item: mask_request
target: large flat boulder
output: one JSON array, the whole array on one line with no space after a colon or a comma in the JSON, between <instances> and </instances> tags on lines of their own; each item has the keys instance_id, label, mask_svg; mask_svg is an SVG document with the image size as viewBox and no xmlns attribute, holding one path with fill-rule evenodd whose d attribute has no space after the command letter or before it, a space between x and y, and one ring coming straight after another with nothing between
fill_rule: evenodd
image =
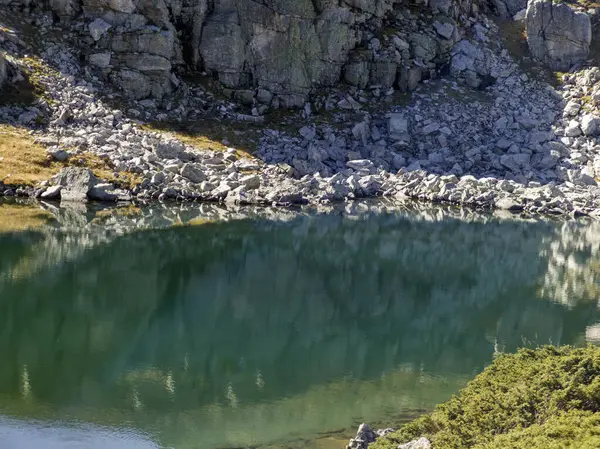
<instances>
[{"instance_id":1,"label":"large flat boulder","mask_svg":"<svg viewBox=\"0 0 600 449\"><path fill-rule=\"evenodd\" d=\"M93 188L99 183L99 179L88 168L74 167L68 167L63 169L55 176L54 181L55 185L62 186L61 193L61 201L87 202L88 198L88 195Z\"/></svg>"},{"instance_id":2,"label":"large flat boulder","mask_svg":"<svg viewBox=\"0 0 600 449\"><path fill-rule=\"evenodd\" d=\"M555 3L551 0L534 0L529 2L526 14L527 41L532 55L554 70L567 71L575 64L583 61L587 58L592 37L591 19L587 14L573 9L566 2Z\"/></svg>"}]
</instances>

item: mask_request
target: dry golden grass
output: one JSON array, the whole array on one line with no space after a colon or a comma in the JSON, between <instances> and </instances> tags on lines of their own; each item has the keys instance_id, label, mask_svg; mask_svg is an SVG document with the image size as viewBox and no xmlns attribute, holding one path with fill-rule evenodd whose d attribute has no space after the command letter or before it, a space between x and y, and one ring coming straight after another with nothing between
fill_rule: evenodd
<instances>
[{"instance_id":1,"label":"dry golden grass","mask_svg":"<svg viewBox=\"0 0 600 449\"><path fill-rule=\"evenodd\" d=\"M5 204L0 204L0 233L16 232L25 230L38 228L51 223L54 219L51 213L37 207L29 205Z\"/></svg>"},{"instance_id":2,"label":"dry golden grass","mask_svg":"<svg viewBox=\"0 0 600 449\"><path fill-rule=\"evenodd\" d=\"M179 140L185 144L190 145L199 150L225 151L229 148L234 148L238 157L253 158L253 152L256 150L260 133L260 127L252 124L239 123L233 124L226 124L213 120L200 120L202 121L188 122L183 124L166 122L153 122L142 126L144 130L159 132L165 135L171 136ZM222 140L227 140L230 145L225 145ZM236 129L232 129L235 125Z\"/></svg>"},{"instance_id":3,"label":"dry golden grass","mask_svg":"<svg viewBox=\"0 0 600 449\"><path fill-rule=\"evenodd\" d=\"M139 176L133 173L123 172L116 175L107 161L89 153L84 153L71 157L68 161L63 163L49 160L43 146L34 142L34 138L30 135L26 129L7 125L0 125L0 180L7 185L22 186L32 186L51 177L65 166L76 166L90 168L95 175L101 179L116 183L125 188L131 188L140 182Z\"/></svg>"},{"instance_id":4,"label":"dry golden grass","mask_svg":"<svg viewBox=\"0 0 600 449\"><path fill-rule=\"evenodd\" d=\"M80 153L70 158L66 164L67 165L88 168L99 178L118 185L124 188L131 189L141 182L140 176L134 173L126 172L120 172L116 173L109 163L109 162L91 153Z\"/></svg>"},{"instance_id":5,"label":"dry golden grass","mask_svg":"<svg viewBox=\"0 0 600 449\"><path fill-rule=\"evenodd\" d=\"M28 134L27 130L7 125L0 125L0 180L9 185L33 185L50 177L56 173L60 168L56 163L53 164L48 161L44 147L38 144L34 143L32 136Z\"/></svg>"}]
</instances>

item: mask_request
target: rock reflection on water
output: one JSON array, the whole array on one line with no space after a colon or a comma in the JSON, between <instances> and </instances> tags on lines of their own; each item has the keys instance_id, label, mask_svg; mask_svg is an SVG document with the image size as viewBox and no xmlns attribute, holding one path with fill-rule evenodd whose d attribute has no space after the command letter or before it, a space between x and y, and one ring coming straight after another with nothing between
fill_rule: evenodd
<instances>
[{"instance_id":1,"label":"rock reflection on water","mask_svg":"<svg viewBox=\"0 0 600 449\"><path fill-rule=\"evenodd\" d=\"M540 256L548 260L547 268L541 292L542 296L570 307L582 302L596 303L600 308L600 222L594 221L568 221L557 226L556 234L547 239L540 252Z\"/></svg>"},{"instance_id":2,"label":"rock reflection on water","mask_svg":"<svg viewBox=\"0 0 600 449\"><path fill-rule=\"evenodd\" d=\"M113 426L132 426L149 432L166 447L215 448L278 444L351 427L361 421L398 421L445 400L491 360L495 351L512 351L523 345L581 343L595 340L598 315L595 262L599 254L596 223L505 220L466 212L468 220L452 217L464 211L391 209L383 203L358 204L324 214L313 211L237 210L193 206L148 208L128 213L75 213L56 209L57 227L0 237L0 351L6 355L0 369L0 411L16 418L79 420ZM192 221L202 226L154 228Z\"/></svg>"}]
</instances>

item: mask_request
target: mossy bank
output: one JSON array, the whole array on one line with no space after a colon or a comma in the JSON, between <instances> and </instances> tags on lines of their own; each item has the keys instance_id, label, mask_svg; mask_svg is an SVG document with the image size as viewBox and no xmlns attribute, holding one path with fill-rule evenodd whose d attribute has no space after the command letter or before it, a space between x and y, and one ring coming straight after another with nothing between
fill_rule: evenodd
<instances>
[{"instance_id":1,"label":"mossy bank","mask_svg":"<svg viewBox=\"0 0 600 449\"><path fill-rule=\"evenodd\" d=\"M524 349L513 355L501 355L463 390L447 402L436 407L434 411L406 425L398 431L381 438L371 445L370 449L392 449L423 436L429 439L434 449L560 449L567 448L588 449L600 447L600 348L593 346L582 348L562 347L558 348L548 346L536 350Z\"/></svg>"}]
</instances>

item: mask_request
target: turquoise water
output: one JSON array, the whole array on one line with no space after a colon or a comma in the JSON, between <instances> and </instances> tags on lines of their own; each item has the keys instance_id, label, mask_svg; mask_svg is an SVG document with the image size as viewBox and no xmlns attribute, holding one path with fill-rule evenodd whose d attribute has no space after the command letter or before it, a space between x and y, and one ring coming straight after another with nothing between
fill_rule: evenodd
<instances>
[{"instance_id":1,"label":"turquoise water","mask_svg":"<svg viewBox=\"0 0 600 449\"><path fill-rule=\"evenodd\" d=\"M37 229L0 233L0 440L9 449L229 448L267 446L340 448L359 422L390 424L406 420L447 399L491 361L495 353L540 344L583 344L600 340L598 301L600 270L600 226L592 222L524 221L469 214L466 220L436 209L374 212L369 205L356 210L332 209L329 213L240 210L172 206L134 210L127 213L48 209L56 219ZM197 226L173 226L194 219Z\"/></svg>"}]
</instances>

